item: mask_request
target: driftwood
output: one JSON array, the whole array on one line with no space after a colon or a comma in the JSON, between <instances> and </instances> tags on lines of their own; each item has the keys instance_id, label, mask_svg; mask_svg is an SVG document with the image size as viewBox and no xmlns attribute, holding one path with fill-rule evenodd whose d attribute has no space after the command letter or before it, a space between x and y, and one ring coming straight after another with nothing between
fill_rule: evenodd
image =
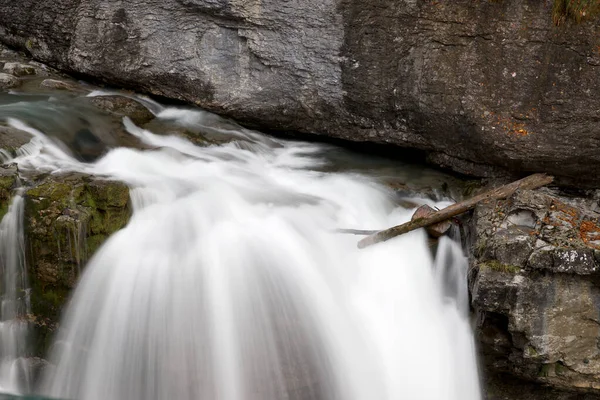
<instances>
[{"instance_id":1,"label":"driftwood","mask_svg":"<svg viewBox=\"0 0 600 400\"><path fill-rule=\"evenodd\" d=\"M518 189L535 189L547 185L553 181L553 177L543 174L535 174L525 178L483 193L435 212L425 217L415 219L411 221L373 234L362 239L358 243L358 248L364 248L374 244L388 240L399 235L445 221L453 217L472 209L479 203L487 200L496 199L503 199L509 197Z\"/></svg>"},{"instance_id":2,"label":"driftwood","mask_svg":"<svg viewBox=\"0 0 600 400\"><path fill-rule=\"evenodd\" d=\"M449 230L452 225L452 220L444 220L444 221L426 226L425 228L427 232L430 236L434 238L438 238L442 236ZM410 221L414 221L418 219L426 218L439 210L435 209L425 204L419 207L414 213Z\"/></svg>"}]
</instances>

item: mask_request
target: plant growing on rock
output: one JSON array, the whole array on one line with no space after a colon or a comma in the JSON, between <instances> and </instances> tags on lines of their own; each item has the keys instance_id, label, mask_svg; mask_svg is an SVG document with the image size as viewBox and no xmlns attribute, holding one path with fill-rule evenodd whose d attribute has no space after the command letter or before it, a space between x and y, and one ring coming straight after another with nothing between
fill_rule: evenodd
<instances>
[{"instance_id":1,"label":"plant growing on rock","mask_svg":"<svg viewBox=\"0 0 600 400\"><path fill-rule=\"evenodd\" d=\"M579 23L583 21L600 15L600 0L554 0L553 11L553 20L556 25L564 24L567 20L571 20L577 23Z\"/></svg>"}]
</instances>

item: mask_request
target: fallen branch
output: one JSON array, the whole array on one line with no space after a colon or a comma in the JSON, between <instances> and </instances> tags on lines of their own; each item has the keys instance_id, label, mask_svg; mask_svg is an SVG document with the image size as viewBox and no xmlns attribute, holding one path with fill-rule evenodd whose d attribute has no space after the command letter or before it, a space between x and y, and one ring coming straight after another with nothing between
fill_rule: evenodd
<instances>
[{"instance_id":1,"label":"fallen branch","mask_svg":"<svg viewBox=\"0 0 600 400\"><path fill-rule=\"evenodd\" d=\"M334 231L337 233L349 234L360 235L372 235L380 231L375 230L370 230L350 229L338 229Z\"/></svg>"},{"instance_id":2,"label":"fallen branch","mask_svg":"<svg viewBox=\"0 0 600 400\"><path fill-rule=\"evenodd\" d=\"M509 197L518 189L535 189L547 185L553 181L553 177L545 174L535 174L522 179L489 191L485 192L474 197L452 205L422 218L418 218L411 221L376 233L361 239L358 243L358 248L364 248L377 243L385 241L402 234L438 223L442 222L467 211L474 208L478 203L492 199L501 199Z\"/></svg>"}]
</instances>

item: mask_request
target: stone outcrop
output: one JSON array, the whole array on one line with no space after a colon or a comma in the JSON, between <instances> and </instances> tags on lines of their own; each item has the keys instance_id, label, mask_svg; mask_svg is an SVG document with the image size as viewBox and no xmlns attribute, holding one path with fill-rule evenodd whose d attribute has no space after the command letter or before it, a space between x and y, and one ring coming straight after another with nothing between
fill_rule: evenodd
<instances>
[{"instance_id":1,"label":"stone outcrop","mask_svg":"<svg viewBox=\"0 0 600 400\"><path fill-rule=\"evenodd\" d=\"M93 0L0 0L0 40L27 51L35 58L56 67L155 94L187 101L262 128L328 135L349 140L382 142L427 150L432 162L476 175L495 175L505 170L549 172L559 177L559 182L574 185L596 185L600 180L600 95L600 21L592 19L576 25L567 21L556 27L552 17L552 1L512 0L493 1L337 0L311 0L284 2L277 0L133 0L125 2Z\"/></svg>"},{"instance_id":2,"label":"stone outcrop","mask_svg":"<svg viewBox=\"0 0 600 400\"><path fill-rule=\"evenodd\" d=\"M13 191L24 184L25 207L24 224L26 240L26 256L28 267L28 280L31 288L30 295L31 314L27 316L34 328L33 335L34 341L33 356L42 356L46 354L48 345L58 326L60 315L87 261L111 234L124 227L128 221L131 213L129 202L129 189L123 183L99 179L86 175L73 173L56 176L30 176L20 177L16 167L12 165L0 167L0 219L6 213Z\"/></svg>"},{"instance_id":3,"label":"stone outcrop","mask_svg":"<svg viewBox=\"0 0 600 400\"><path fill-rule=\"evenodd\" d=\"M110 235L125 226L130 216L129 199L129 189L123 184L118 182L99 180L89 176L78 174L47 177L25 192L25 225L29 279L31 287L31 318L36 326L36 355L43 355L49 340L57 326L59 318L71 291L75 286L81 272L87 261Z\"/></svg>"},{"instance_id":4,"label":"stone outcrop","mask_svg":"<svg viewBox=\"0 0 600 400\"><path fill-rule=\"evenodd\" d=\"M588 392L600 398L600 211L597 197L571 198L545 189L536 191L521 191L508 199L479 205L474 212L475 240L470 280L472 303L476 318L476 331L487 372L491 375L503 373L556 388Z\"/></svg>"}]
</instances>

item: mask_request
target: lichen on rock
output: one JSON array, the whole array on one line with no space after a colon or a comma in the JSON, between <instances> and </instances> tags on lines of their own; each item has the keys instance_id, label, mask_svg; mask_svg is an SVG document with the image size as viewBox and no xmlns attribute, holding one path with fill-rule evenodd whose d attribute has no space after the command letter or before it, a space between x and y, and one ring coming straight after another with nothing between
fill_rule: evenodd
<instances>
[{"instance_id":1,"label":"lichen on rock","mask_svg":"<svg viewBox=\"0 0 600 400\"><path fill-rule=\"evenodd\" d=\"M595 201L590 198L571 197L548 188L534 191L520 191L508 199L481 204L475 209L474 220L476 242L473 247L470 284L472 303L477 319L475 331L480 344L487 375L506 373L518 378L545 384L561 389L592 392L600 396L600 350L598 344L600 340L600 290L598 275L600 268L595 232L600 217Z\"/></svg>"}]
</instances>

